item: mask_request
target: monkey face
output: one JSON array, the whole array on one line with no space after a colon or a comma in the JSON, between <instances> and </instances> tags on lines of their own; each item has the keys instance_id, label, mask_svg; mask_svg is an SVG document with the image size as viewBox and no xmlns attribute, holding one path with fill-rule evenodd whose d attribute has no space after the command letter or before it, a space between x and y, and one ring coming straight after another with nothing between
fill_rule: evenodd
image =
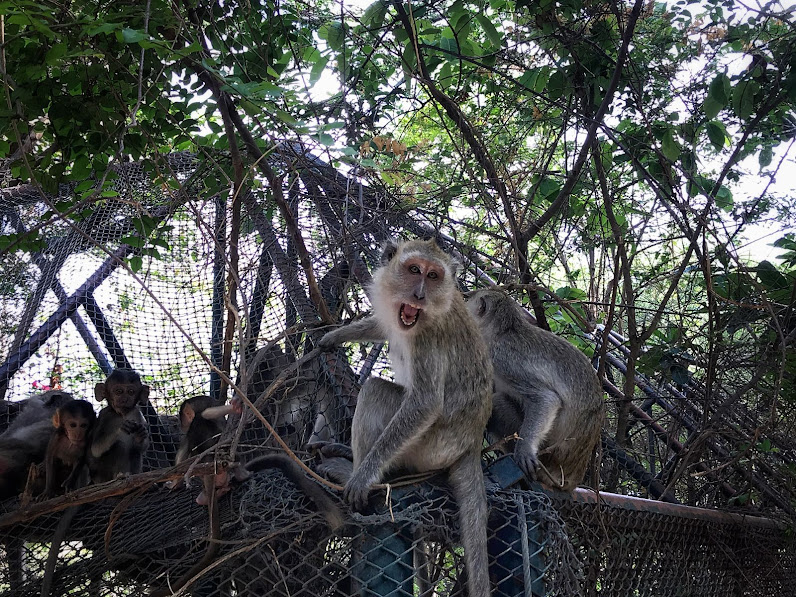
<instances>
[{"instance_id":1,"label":"monkey face","mask_svg":"<svg viewBox=\"0 0 796 597\"><path fill-rule=\"evenodd\" d=\"M72 446L82 448L85 444L89 433L96 420L96 416L90 403L83 400L72 400L57 410L53 417L53 424L55 428L63 432Z\"/></svg>"},{"instance_id":2,"label":"monkey face","mask_svg":"<svg viewBox=\"0 0 796 597\"><path fill-rule=\"evenodd\" d=\"M381 317L386 317L386 321L395 321L398 329L407 331L415 327L419 321L446 312L450 304L454 273L448 256L437 247L433 241L410 241L387 249L382 258L383 267L379 269L374 277L374 288L378 295L374 309L382 310Z\"/></svg>"},{"instance_id":3,"label":"monkey face","mask_svg":"<svg viewBox=\"0 0 796 597\"><path fill-rule=\"evenodd\" d=\"M85 445L86 440L90 425L89 421L84 418L68 416L64 418L63 425L63 429L72 445L78 447Z\"/></svg>"},{"instance_id":4,"label":"monkey face","mask_svg":"<svg viewBox=\"0 0 796 597\"><path fill-rule=\"evenodd\" d=\"M142 405L146 403L149 391L149 387L140 383L116 383L106 382L105 387L105 397L113 409L120 415L124 415L130 412L140 404Z\"/></svg>"}]
</instances>

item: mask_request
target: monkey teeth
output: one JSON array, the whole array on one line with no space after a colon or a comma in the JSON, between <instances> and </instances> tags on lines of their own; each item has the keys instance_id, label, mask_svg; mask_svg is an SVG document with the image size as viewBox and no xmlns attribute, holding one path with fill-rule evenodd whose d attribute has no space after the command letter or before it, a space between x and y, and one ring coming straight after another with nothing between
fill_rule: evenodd
<instances>
[{"instance_id":1,"label":"monkey teeth","mask_svg":"<svg viewBox=\"0 0 796 597\"><path fill-rule=\"evenodd\" d=\"M417 307L407 304L402 304L400 310L400 319L403 325L407 327L411 327L417 322L421 309Z\"/></svg>"}]
</instances>

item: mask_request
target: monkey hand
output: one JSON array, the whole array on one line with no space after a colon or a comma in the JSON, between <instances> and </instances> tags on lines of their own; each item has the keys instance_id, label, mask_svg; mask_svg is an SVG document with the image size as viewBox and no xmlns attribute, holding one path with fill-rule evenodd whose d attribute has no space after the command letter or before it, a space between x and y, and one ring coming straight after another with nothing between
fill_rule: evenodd
<instances>
[{"instance_id":1,"label":"monkey hand","mask_svg":"<svg viewBox=\"0 0 796 597\"><path fill-rule=\"evenodd\" d=\"M146 427L143 424L133 421L126 420L122 425L122 430L133 437L138 443L142 443L147 440L148 434Z\"/></svg>"},{"instance_id":2,"label":"monkey hand","mask_svg":"<svg viewBox=\"0 0 796 597\"><path fill-rule=\"evenodd\" d=\"M339 344L336 333L339 330L333 330L326 333L318 342L318 347L323 350L328 350L333 348Z\"/></svg>"},{"instance_id":3,"label":"monkey hand","mask_svg":"<svg viewBox=\"0 0 796 597\"><path fill-rule=\"evenodd\" d=\"M516 463L528 479L533 481L537 480L537 472L539 465L538 453L529 446L521 441L517 443L514 454L514 459Z\"/></svg>"},{"instance_id":4,"label":"monkey hand","mask_svg":"<svg viewBox=\"0 0 796 597\"><path fill-rule=\"evenodd\" d=\"M345 486L343 494L344 500L350 504L352 509L357 512L363 512L368 505L368 498L372 485L378 481L378 477L370 475L361 466L353 475Z\"/></svg>"},{"instance_id":5,"label":"monkey hand","mask_svg":"<svg viewBox=\"0 0 796 597\"><path fill-rule=\"evenodd\" d=\"M143 429L143 425L138 422L129 420L125 420L121 426L121 430L128 434L133 435L137 434Z\"/></svg>"}]
</instances>

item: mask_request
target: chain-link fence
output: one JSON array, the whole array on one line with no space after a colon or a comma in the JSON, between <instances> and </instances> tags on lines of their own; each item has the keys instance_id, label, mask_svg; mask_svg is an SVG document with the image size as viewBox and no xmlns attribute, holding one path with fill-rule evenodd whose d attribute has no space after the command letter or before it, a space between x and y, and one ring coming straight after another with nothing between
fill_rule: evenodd
<instances>
[{"instance_id":1,"label":"chain-link fence","mask_svg":"<svg viewBox=\"0 0 796 597\"><path fill-rule=\"evenodd\" d=\"M54 387L91 400L94 386L115 367L134 368L152 389L144 412L151 438L142 474L45 500L25 492L2 503L0 533L3 551L0 593L11 595L41 594L45 582L51 595L191 594L196 595L463 595L464 587L455 508L442 483L397 486L365 515L347 513L343 528L331 531L310 501L277 471L259 471L217 501L217 516L195 502L201 483L165 485L182 479L188 466L173 467L181 435L176 415L182 400L201 393L226 401L235 389L257 405L262 420L249 411L228 423L213 462L193 470L202 474L282 448L263 420L311 468L315 455L305 447L312 439L350 443L350 422L360 384L371 375L390 375L384 345L362 345L312 357L313 346L326 325L319 313L326 308L337 321L367 312L366 286L382 240L394 235L433 236L465 264L461 287L470 289L499 274L510 280L514 270L453 237L452 222L421 210L409 215L387 196L292 146L283 146L271 159L284 174L288 214L274 207L267 187L249 189L242 198L243 217L237 228L226 200L206 191L226 166L201 167L191 154L172 155L151 164L125 164L115 170L114 192L103 201L83 204L75 185L62 187L58 197L45 197L30 186L0 188L1 231L9 239L47 222L44 241L2 253L0 360L1 429L16 417L30 395ZM712 517L703 510L664 511L658 502L596 502L527 491L508 460L488 457L490 575L497 595L735 595L784 594L796 575L784 528L777 523ZM705 459L705 474L666 494L659 475L641 465L644 459L606 440L602 458L621 472L627 490L707 506L720 505L749 483L761 492L767 511L789 512L790 489L769 485L764 473L716 461L727 448L721 438ZM647 401L639 406L638 422L655 409L654 424L661 428L660 410L681 427L698 419L694 396L638 378ZM608 352L606 387L611 397L623 373L621 349ZM768 467L787 465L792 443L783 437L780 451L772 451ZM55 202L71 202L67 218L51 220ZM64 535L59 549L51 549L54 534ZM655 431L666 447L678 443Z\"/></svg>"}]
</instances>

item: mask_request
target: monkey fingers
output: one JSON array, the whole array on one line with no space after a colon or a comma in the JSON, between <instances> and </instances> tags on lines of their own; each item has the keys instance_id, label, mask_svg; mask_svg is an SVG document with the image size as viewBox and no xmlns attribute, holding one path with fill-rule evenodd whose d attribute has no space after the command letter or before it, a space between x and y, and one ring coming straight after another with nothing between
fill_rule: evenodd
<instances>
[{"instance_id":1,"label":"monkey fingers","mask_svg":"<svg viewBox=\"0 0 796 597\"><path fill-rule=\"evenodd\" d=\"M522 442L519 442L515 448L514 459L516 463L529 480L537 480L537 472L539 465L538 455L533 451L528 448L523 448Z\"/></svg>"},{"instance_id":2,"label":"monkey fingers","mask_svg":"<svg viewBox=\"0 0 796 597\"><path fill-rule=\"evenodd\" d=\"M311 446L318 449L321 455L329 458L338 457L353 461L353 452L351 447L344 444L333 442L317 442Z\"/></svg>"},{"instance_id":3,"label":"monkey fingers","mask_svg":"<svg viewBox=\"0 0 796 597\"><path fill-rule=\"evenodd\" d=\"M144 428L141 424L137 422L129 420L125 420L121 426L121 430L131 435L138 434Z\"/></svg>"},{"instance_id":4,"label":"monkey fingers","mask_svg":"<svg viewBox=\"0 0 796 597\"><path fill-rule=\"evenodd\" d=\"M352 462L344 458L335 457L324 459L321 463L315 466L315 471L332 481L344 485L348 482L352 475Z\"/></svg>"},{"instance_id":5,"label":"monkey fingers","mask_svg":"<svg viewBox=\"0 0 796 597\"><path fill-rule=\"evenodd\" d=\"M368 505L368 499L372 485L377 481L370 481L361 467L353 475L345 486L343 494L343 499L351 505L352 510L359 512L365 511Z\"/></svg>"}]
</instances>

